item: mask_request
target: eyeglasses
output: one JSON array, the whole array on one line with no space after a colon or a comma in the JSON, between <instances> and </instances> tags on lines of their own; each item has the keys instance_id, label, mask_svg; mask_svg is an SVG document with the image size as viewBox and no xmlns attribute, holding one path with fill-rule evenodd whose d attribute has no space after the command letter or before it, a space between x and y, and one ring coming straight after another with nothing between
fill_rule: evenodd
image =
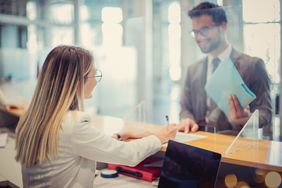
<instances>
[{"instance_id":1,"label":"eyeglasses","mask_svg":"<svg viewBox=\"0 0 282 188\"><path fill-rule=\"evenodd\" d=\"M96 80L96 82L100 82L102 78L102 72L100 70L96 70L96 72L94 76L89 76L86 78L95 78Z\"/></svg>"},{"instance_id":2,"label":"eyeglasses","mask_svg":"<svg viewBox=\"0 0 282 188\"><path fill-rule=\"evenodd\" d=\"M204 27L198 30L192 30L190 33L193 38L194 38L199 34L204 37L208 36L213 28L218 27L218 25L212 25L214 26L210 26Z\"/></svg>"}]
</instances>

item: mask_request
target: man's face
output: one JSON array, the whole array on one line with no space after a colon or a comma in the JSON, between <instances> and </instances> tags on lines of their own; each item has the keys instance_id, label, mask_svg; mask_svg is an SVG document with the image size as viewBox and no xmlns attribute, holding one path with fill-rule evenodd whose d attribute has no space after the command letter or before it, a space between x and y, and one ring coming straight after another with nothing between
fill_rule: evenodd
<instances>
[{"instance_id":1,"label":"man's face","mask_svg":"<svg viewBox=\"0 0 282 188\"><path fill-rule=\"evenodd\" d=\"M192 26L193 30L192 31L194 35L196 41L198 45L203 53L210 53L214 51L219 48L221 44L224 39L224 35L226 26L226 24L218 25L220 26L215 25L211 16L207 15L203 15L201 16L192 18Z\"/></svg>"}]
</instances>

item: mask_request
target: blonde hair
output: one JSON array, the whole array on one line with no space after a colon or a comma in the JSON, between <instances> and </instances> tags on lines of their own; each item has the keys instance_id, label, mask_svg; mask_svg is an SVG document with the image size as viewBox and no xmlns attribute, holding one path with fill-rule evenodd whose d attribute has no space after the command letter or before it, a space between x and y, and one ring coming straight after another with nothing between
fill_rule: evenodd
<instances>
[{"instance_id":1,"label":"blonde hair","mask_svg":"<svg viewBox=\"0 0 282 188\"><path fill-rule=\"evenodd\" d=\"M66 46L58 46L49 53L45 61L36 87L35 92L27 112L21 117L16 129L16 160L26 167L35 165L47 159L50 160L57 154L58 144L58 135L61 125L64 116L68 110L83 110L83 88L86 77L93 65L93 58L89 51L78 47Z\"/></svg>"}]
</instances>

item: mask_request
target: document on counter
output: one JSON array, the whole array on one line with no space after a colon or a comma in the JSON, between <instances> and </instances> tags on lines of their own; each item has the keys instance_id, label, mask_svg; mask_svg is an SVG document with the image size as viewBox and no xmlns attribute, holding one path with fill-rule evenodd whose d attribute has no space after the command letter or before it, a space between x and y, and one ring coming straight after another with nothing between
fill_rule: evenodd
<instances>
[{"instance_id":1,"label":"document on counter","mask_svg":"<svg viewBox=\"0 0 282 188\"><path fill-rule=\"evenodd\" d=\"M235 95L238 99L240 103L240 105L244 108L253 101L256 97L256 96L247 86L244 82L239 73L237 69L231 59L227 59L227 60L221 63L215 71L207 82L205 86L205 90L206 90L208 96L212 98L212 99L223 112L227 115L228 115L228 106L229 98L231 95Z\"/></svg>"},{"instance_id":2,"label":"document on counter","mask_svg":"<svg viewBox=\"0 0 282 188\"><path fill-rule=\"evenodd\" d=\"M181 132L177 132L176 136L174 140L178 142L184 143L185 142L196 140L201 139L206 137L206 136L195 134L189 134Z\"/></svg>"},{"instance_id":3,"label":"document on counter","mask_svg":"<svg viewBox=\"0 0 282 188\"><path fill-rule=\"evenodd\" d=\"M8 137L8 133L0 133L0 148L2 148L6 146Z\"/></svg>"},{"instance_id":4,"label":"document on counter","mask_svg":"<svg viewBox=\"0 0 282 188\"><path fill-rule=\"evenodd\" d=\"M186 143L186 142L202 139L207 137L202 135L197 134L185 133L181 132L177 132L176 136L174 140L175 141L182 143ZM164 144L163 145L163 146L167 146L167 143L166 143Z\"/></svg>"}]
</instances>

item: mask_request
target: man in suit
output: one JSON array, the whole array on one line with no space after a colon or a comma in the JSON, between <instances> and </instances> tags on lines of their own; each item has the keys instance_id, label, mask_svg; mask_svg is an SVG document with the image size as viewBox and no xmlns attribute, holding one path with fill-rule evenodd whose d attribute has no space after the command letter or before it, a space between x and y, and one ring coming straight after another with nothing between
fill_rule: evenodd
<instances>
[{"instance_id":1,"label":"man in suit","mask_svg":"<svg viewBox=\"0 0 282 188\"><path fill-rule=\"evenodd\" d=\"M257 109L259 110L259 127L267 126L271 121L272 114L271 109L271 104L269 83L270 81L264 66L263 60L255 57L251 57L235 50L228 42L226 38L227 22L225 11L221 6L208 2L203 2L198 5L189 11L188 15L192 20L192 33L201 51L208 55L203 59L188 67L186 78L181 97L180 127L186 132L194 132L198 130L203 130L201 125L211 125L215 129L208 129L229 133L237 133L247 121L252 113ZM233 62L245 83L256 96L255 100L251 102L247 108L243 109L238 101L237 96L230 96L229 101L229 110L228 114L224 114L217 106L213 100L208 96L204 88L205 84L219 64L224 62L228 57Z\"/></svg>"}]
</instances>

